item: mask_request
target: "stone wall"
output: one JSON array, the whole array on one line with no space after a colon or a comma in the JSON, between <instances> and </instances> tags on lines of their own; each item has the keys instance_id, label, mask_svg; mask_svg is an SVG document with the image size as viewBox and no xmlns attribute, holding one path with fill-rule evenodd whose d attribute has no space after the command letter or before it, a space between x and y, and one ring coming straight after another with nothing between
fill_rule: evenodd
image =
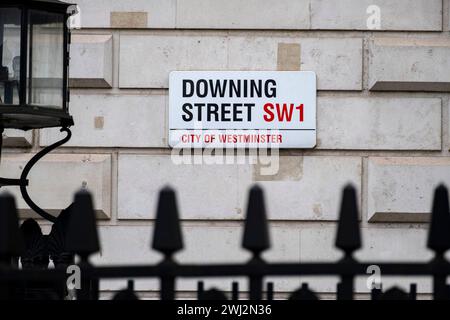
<instances>
[{"instance_id":1,"label":"stone wall","mask_svg":"<svg viewBox=\"0 0 450 320\"><path fill-rule=\"evenodd\" d=\"M337 259L340 253L332 248L342 186L349 182L356 186L360 201L364 248L357 256L362 259L422 261L431 257L426 248L426 231L433 189L440 181L450 186L449 128L450 90L450 0L215 0L80 0L82 28L73 32L71 51L71 94L70 111L76 122L71 141L38 164L31 174L30 194L44 208L56 213L69 204L75 191L84 185L93 193L100 226L103 252L94 259L97 264L154 263L161 257L149 249L158 190L168 183L176 189L183 223L186 248L178 257L183 262L246 261L248 254L240 250L242 220L245 214L247 189L258 182L265 188L273 246L265 258L276 261L312 261ZM268 179L260 179L254 165L173 165L168 144L168 77L171 70L312 70L318 76L317 148L309 150L280 150L280 173ZM0 173L14 178L32 154L60 138L59 130L51 129L32 132L5 131L5 146ZM312 279L310 286L326 297L333 297L335 279ZM301 279L273 279L279 298L299 286ZM154 297L159 284L146 280L137 282L136 287L144 297ZM196 286L195 281L178 282L179 297L193 297ZM367 24L373 4L380 9L381 24L377 30L369 29ZM125 285L125 281L102 282L105 297ZM418 279L420 296L427 298L431 289L431 279ZM231 290L230 281L212 279L205 284ZM361 298L366 296L365 279L361 279L356 286ZM18 201L23 217L31 215L25 204ZM241 278L244 290L248 284Z\"/></svg>"}]
</instances>

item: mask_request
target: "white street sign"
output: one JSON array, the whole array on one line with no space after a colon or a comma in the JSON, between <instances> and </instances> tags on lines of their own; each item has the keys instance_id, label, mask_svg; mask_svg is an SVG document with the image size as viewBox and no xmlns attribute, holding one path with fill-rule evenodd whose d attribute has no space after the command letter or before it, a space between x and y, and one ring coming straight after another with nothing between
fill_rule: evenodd
<instances>
[{"instance_id":1,"label":"white street sign","mask_svg":"<svg viewBox=\"0 0 450 320\"><path fill-rule=\"evenodd\" d=\"M169 92L169 143L171 147L183 148L187 147L220 148L254 148L258 147L297 148L313 148L316 144L316 76L314 72L303 71L175 71L170 74Z\"/></svg>"}]
</instances>

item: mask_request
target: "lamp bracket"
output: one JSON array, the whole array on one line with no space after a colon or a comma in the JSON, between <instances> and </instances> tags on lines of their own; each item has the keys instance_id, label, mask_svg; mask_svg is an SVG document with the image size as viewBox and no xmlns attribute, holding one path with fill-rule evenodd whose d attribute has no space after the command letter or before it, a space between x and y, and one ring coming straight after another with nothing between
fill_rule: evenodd
<instances>
[{"instance_id":1,"label":"lamp bracket","mask_svg":"<svg viewBox=\"0 0 450 320\"><path fill-rule=\"evenodd\" d=\"M19 186L23 198L30 208L42 217L47 220L54 223L56 221L56 217L50 214L44 210L39 207L30 197L28 193L27 188L29 181L27 177L30 171L37 162L46 155L55 149L61 146L69 141L72 135L70 128L64 127L59 130L66 133L66 137L43 149L31 158L25 166L19 179L14 179L0 178L0 187L5 186Z\"/></svg>"}]
</instances>

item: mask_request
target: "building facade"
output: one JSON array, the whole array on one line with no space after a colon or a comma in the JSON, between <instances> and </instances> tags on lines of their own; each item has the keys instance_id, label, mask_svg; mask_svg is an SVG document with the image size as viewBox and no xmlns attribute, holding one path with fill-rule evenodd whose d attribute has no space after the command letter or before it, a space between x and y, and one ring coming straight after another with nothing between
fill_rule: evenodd
<instances>
[{"instance_id":1,"label":"building facade","mask_svg":"<svg viewBox=\"0 0 450 320\"><path fill-rule=\"evenodd\" d=\"M69 205L76 190L86 188L92 192L99 220L102 251L93 261L98 264L155 263L161 257L150 250L151 233L159 189L171 185L177 192L186 248L176 258L184 262L217 262L244 261L250 257L240 247L248 188L256 183L264 187L271 230L272 248L264 257L271 261L335 261L341 254L332 247L342 187L351 182L358 190L364 248L355 255L361 259L423 261L432 257L426 246L427 225L434 187L441 183L450 184L450 0L143 0L78 0L81 28L72 32L70 81L71 85L70 111L74 118L73 137L70 142L42 160L30 174L30 194L42 208L56 214ZM268 176L260 174L260 164L175 164L168 143L168 73L181 70L217 70L314 71L317 75L317 146L312 149L281 149L277 173ZM60 139L61 135L57 129L30 132L6 130L0 172L2 176L16 177L33 153ZM334 296L336 279L275 279L267 279L273 281L277 297L283 298L305 281L325 298ZM138 280L135 288L145 298L156 297L157 281ZM178 297L195 297L196 281L183 280L177 283ZM102 293L106 297L125 286L126 281L101 282ZM426 299L431 291L431 279L418 278L418 296ZM215 286L230 292L231 280L213 279L205 282L207 287ZM362 299L369 293L365 277L357 280L357 292ZM412 279L383 279L384 288L395 282L407 287ZM23 201L17 200L23 218L32 214ZM240 279L242 291L247 289L246 279ZM8 189L20 199L18 188ZM48 231L50 225L41 220L44 229Z\"/></svg>"}]
</instances>

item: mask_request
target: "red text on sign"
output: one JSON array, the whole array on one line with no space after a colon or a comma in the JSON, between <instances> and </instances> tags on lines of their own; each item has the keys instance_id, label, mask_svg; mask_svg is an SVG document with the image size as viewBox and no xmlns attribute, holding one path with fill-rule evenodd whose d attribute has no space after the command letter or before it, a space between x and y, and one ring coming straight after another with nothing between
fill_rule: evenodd
<instances>
[{"instance_id":1,"label":"red text on sign","mask_svg":"<svg viewBox=\"0 0 450 320\"><path fill-rule=\"evenodd\" d=\"M276 119L280 122L291 122L293 118L298 114L298 118L299 122L304 122L304 104L301 104L295 107L295 104L291 103L290 104L286 103L281 104L279 103L266 103L263 108L265 113L263 117L266 122L271 122Z\"/></svg>"}]
</instances>

